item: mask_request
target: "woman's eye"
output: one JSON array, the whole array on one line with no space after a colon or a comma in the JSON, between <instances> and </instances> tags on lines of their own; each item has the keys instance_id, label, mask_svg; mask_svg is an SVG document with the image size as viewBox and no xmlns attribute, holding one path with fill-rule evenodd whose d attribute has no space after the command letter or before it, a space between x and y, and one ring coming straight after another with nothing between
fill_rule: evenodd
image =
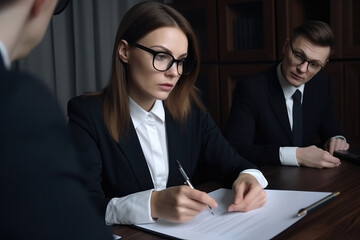
<instances>
[{"instance_id":1,"label":"woman's eye","mask_svg":"<svg viewBox=\"0 0 360 240\"><path fill-rule=\"evenodd\" d=\"M156 55L156 59L160 61L166 61L170 59L171 59L170 55L169 55L165 53L159 53Z\"/></svg>"}]
</instances>

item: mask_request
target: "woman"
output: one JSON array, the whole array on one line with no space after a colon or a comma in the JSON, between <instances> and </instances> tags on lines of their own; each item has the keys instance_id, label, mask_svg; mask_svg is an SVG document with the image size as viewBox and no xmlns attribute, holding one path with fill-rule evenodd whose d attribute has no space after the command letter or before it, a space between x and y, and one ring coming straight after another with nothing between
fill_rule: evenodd
<instances>
[{"instance_id":1,"label":"woman","mask_svg":"<svg viewBox=\"0 0 360 240\"><path fill-rule=\"evenodd\" d=\"M224 139L209 114L205 112L197 96L194 84L199 70L199 52L195 35L187 20L174 9L164 4L153 2L142 2L130 9L124 17L117 32L112 61L112 73L109 85L102 92L74 98L68 103L69 125L88 175L88 187L105 218L107 224L130 224L149 223L161 218L168 221L179 222L189 221L208 206L217 207L215 200L205 193L183 185L184 180L177 167L176 159L181 163L187 174L191 177L200 160L216 168L219 175L232 182L235 194L234 203L229 206L229 211L246 211L261 207L267 198L263 189L267 183L261 172L257 171L249 162L238 156Z\"/></svg>"}]
</instances>

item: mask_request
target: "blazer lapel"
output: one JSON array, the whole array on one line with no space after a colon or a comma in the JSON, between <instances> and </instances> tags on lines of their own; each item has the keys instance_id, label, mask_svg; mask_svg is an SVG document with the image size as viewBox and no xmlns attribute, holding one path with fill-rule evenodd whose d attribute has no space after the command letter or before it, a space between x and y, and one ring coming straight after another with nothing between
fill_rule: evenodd
<instances>
[{"instance_id":1,"label":"blazer lapel","mask_svg":"<svg viewBox=\"0 0 360 240\"><path fill-rule=\"evenodd\" d=\"M131 167L134 174L137 179L138 183L142 190L152 189L154 187L150 173L139 141L135 129L131 121L130 129L127 136L123 139L119 141L119 146L124 154L126 159Z\"/></svg>"},{"instance_id":2,"label":"blazer lapel","mask_svg":"<svg viewBox=\"0 0 360 240\"><path fill-rule=\"evenodd\" d=\"M179 185L184 183L184 179L180 173L176 164L176 160L180 161L184 169L189 169L187 165L190 160L186 153L190 149L186 150L182 148L184 148L183 142L186 141L184 134L187 132L179 126L165 108L167 142L168 142L169 173L167 186L172 186Z\"/></svg>"},{"instance_id":3,"label":"blazer lapel","mask_svg":"<svg viewBox=\"0 0 360 240\"><path fill-rule=\"evenodd\" d=\"M279 122L282 127L288 138L289 142L292 142L292 134L288 116L287 111L287 109L284 96L282 90L281 86L277 78L278 77L270 77L269 86L270 95L269 98L270 105L271 105L276 117L278 118ZM276 72L275 74L270 75L273 76L277 76Z\"/></svg>"}]
</instances>

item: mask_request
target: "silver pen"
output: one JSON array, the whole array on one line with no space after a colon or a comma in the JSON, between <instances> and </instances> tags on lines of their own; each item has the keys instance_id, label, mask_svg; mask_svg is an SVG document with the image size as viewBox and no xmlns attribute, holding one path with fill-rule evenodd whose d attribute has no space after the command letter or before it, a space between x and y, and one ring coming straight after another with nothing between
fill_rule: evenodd
<instances>
[{"instance_id":1,"label":"silver pen","mask_svg":"<svg viewBox=\"0 0 360 240\"><path fill-rule=\"evenodd\" d=\"M187 185L193 189L194 189L194 188L189 179L189 178L182 167L179 161L177 159L176 162L178 166L178 168L185 181ZM211 207L209 206L207 206L211 214L214 215L214 213Z\"/></svg>"}]
</instances>

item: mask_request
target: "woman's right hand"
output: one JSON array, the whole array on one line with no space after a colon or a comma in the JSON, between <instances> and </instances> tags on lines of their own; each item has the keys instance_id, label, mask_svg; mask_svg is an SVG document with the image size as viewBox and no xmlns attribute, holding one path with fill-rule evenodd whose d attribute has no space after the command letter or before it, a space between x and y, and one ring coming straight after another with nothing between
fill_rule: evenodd
<instances>
[{"instance_id":1,"label":"woman's right hand","mask_svg":"<svg viewBox=\"0 0 360 240\"><path fill-rule=\"evenodd\" d=\"M177 186L158 191L153 191L152 193L150 202L151 206L151 214L152 218L156 219L160 218L172 222L185 222L190 220L205 209L207 205L213 208L217 207L217 202L211 197L207 193L194 189L193 189L188 186Z\"/></svg>"}]
</instances>

